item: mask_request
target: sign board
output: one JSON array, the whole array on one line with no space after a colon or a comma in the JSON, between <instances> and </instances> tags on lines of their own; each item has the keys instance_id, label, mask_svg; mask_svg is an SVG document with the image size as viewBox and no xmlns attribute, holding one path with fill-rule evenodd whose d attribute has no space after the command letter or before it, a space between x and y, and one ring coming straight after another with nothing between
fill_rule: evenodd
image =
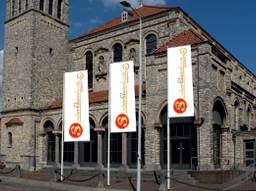
<instances>
[{"instance_id":1,"label":"sign board","mask_svg":"<svg viewBox=\"0 0 256 191\"><path fill-rule=\"evenodd\" d=\"M89 110L88 87L88 73L86 69L85 71L70 72L64 73L64 142L85 141L90 141L90 133L89 114Z\"/></svg>"},{"instance_id":2,"label":"sign board","mask_svg":"<svg viewBox=\"0 0 256 191\"><path fill-rule=\"evenodd\" d=\"M191 50L191 46L190 45L186 46L183 46L171 48L168 48L168 118L186 117L190 117L194 116L194 107L193 88L192 71Z\"/></svg>"},{"instance_id":3,"label":"sign board","mask_svg":"<svg viewBox=\"0 0 256 191\"><path fill-rule=\"evenodd\" d=\"M110 122L111 128L111 133L134 132L136 131L135 101L134 78L134 65L133 61L129 61L125 62L121 62L115 63L110 64L110 92L109 90L110 96L110 114L111 118Z\"/></svg>"}]
</instances>

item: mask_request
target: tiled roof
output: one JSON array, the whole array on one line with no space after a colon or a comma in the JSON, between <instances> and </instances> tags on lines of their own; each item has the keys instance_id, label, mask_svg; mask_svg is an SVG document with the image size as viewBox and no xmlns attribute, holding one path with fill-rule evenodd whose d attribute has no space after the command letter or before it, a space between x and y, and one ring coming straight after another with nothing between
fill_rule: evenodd
<instances>
[{"instance_id":1,"label":"tiled roof","mask_svg":"<svg viewBox=\"0 0 256 191\"><path fill-rule=\"evenodd\" d=\"M19 125L23 125L23 121L22 121L18 118L13 118L7 122L6 125L6 126Z\"/></svg>"},{"instance_id":2,"label":"tiled roof","mask_svg":"<svg viewBox=\"0 0 256 191\"><path fill-rule=\"evenodd\" d=\"M163 12L174 9L176 8L167 7L155 6L143 6L143 7L136 9L136 11L141 17L145 17L150 16ZM85 33L76 39L82 38L89 35L102 31L106 30L119 25L122 24L126 24L121 22L121 16L120 16L116 18L98 27L97 27L90 31ZM138 20L139 19L137 15L133 12L135 11L131 11L132 13L131 17L130 15L130 19L127 23ZM76 40L75 38L74 40Z\"/></svg>"},{"instance_id":3,"label":"tiled roof","mask_svg":"<svg viewBox=\"0 0 256 191\"><path fill-rule=\"evenodd\" d=\"M195 32L191 30L187 30L180 33L178 35L171 38L163 45L158 48L154 50L153 54L157 54L165 52L167 49L167 48L186 45L193 44L195 44L207 41L208 40L204 40L204 38Z\"/></svg>"},{"instance_id":4,"label":"tiled roof","mask_svg":"<svg viewBox=\"0 0 256 191\"><path fill-rule=\"evenodd\" d=\"M92 103L97 103L104 102L108 101L108 90L104 90L102 91L94 92L90 92L89 95L89 101L90 105ZM58 101L54 102L50 105L49 105L47 109L57 109L62 108L62 101ZM135 87L135 96L136 96L140 95L138 93L139 88L137 84ZM146 91L145 83L144 85L143 83L142 90L142 94L145 95Z\"/></svg>"}]
</instances>

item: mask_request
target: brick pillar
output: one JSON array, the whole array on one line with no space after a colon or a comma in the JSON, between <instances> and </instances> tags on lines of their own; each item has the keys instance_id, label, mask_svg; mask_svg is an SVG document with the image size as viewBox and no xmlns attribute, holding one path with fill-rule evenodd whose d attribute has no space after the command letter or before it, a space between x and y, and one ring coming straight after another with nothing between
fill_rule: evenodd
<instances>
[{"instance_id":1,"label":"brick pillar","mask_svg":"<svg viewBox=\"0 0 256 191\"><path fill-rule=\"evenodd\" d=\"M78 158L79 160L78 153L79 155L78 150L78 142L74 142L74 164L73 165L76 169L79 165L79 163Z\"/></svg>"},{"instance_id":2,"label":"brick pillar","mask_svg":"<svg viewBox=\"0 0 256 191\"><path fill-rule=\"evenodd\" d=\"M223 169L230 169L233 163L233 157L232 153L233 149L232 140L232 134L229 132L229 128L223 128L222 131L222 154L221 159L222 157L221 164Z\"/></svg>"},{"instance_id":3,"label":"brick pillar","mask_svg":"<svg viewBox=\"0 0 256 191\"><path fill-rule=\"evenodd\" d=\"M157 170L161 169L160 160L160 133L162 126L162 124L152 124L152 126L147 126L145 129L145 164L144 169L147 170L151 171L152 170Z\"/></svg>"},{"instance_id":4,"label":"brick pillar","mask_svg":"<svg viewBox=\"0 0 256 191\"><path fill-rule=\"evenodd\" d=\"M103 155L102 140L102 133L106 132L105 131L105 129L103 128L96 128L94 129L97 133L97 169L101 170L101 168L102 170L104 166L103 165Z\"/></svg>"},{"instance_id":5,"label":"brick pillar","mask_svg":"<svg viewBox=\"0 0 256 191\"><path fill-rule=\"evenodd\" d=\"M58 168L60 165L60 150L59 152L60 147L59 142L60 137L57 133L57 135L55 135L55 164Z\"/></svg>"}]
</instances>

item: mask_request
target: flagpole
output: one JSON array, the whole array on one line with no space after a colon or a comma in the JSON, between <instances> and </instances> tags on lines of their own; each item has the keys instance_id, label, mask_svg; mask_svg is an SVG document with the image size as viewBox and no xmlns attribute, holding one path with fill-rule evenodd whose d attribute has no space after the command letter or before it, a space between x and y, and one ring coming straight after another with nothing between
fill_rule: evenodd
<instances>
[{"instance_id":1,"label":"flagpole","mask_svg":"<svg viewBox=\"0 0 256 191\"><path fill-rule=\"evenodd\" d=\"M137 191L140 191L141 189L141 125L142 101L142 19L140 15L139 14L140 27L140 31L139 35L140 39L139 58L139 113L138 118L139 116L138 123L138 149L137 166Z\"/></svg>"},{"instance_id":2,"label":"flagpole","mask_svg":"<svg viewBox=\"0 0 256 191\"><path fill-rule=\"evenodd\" d=\"M108 135L107 150L107 186L110 186L110 142L111 120L111 98L110 93L109 94L108 111ZM110 79L111 71L111 67L109 67L109 93L110 91L111 93L111 83L110 81L111 77Z\"/></svg>"},{"instance_id":3,"label":"flagpole","mask_svg":"<svg viewBox=\"0 0 256 191\"><path fill-rule=\"evenodd\" d=\"M61 183L63 180L63 169L64 163L63 165L64 161L64 130L63 126L64 128L63 122L64 124L64 120L63 119L62 126L62 138L61 153Z\"/></svg>"},{"instance_id":4,"label":"flagpole","mask_svg":"<svg viewBox=\"0 0 256 191\"><path fill-rule=\"evenodd\" d=\"M169 103L169 73L168 60L167 62L167 190L170 190L171 185L170 184L170 127L169 110L169 105L168 107Z\"/></svg>"},{"instance_id":5,"label":"flagpole","mask_svg":"<svg viewBox=\"0 0 256 191\"><path fill-rule=\"evenodd\" d=\"M110 121L108 118L108 148L107 163L107 186L110 186L110 125L109 121Z\"/></svg>"},{"instance_id":6,"label":"flagpole","mask_svg":"<svg viewBox=\"0 0 256 191\"><path fill-rule=\"evenodd\" d=\"M63 75L63 96L64 100L63 98L62 111L62 132L61 147L61 183L63 180L63 169L64 163L63 165L64 161L64 120L65 122L64 117L64 112L65 106L64 108L65 104L64 106L65 100L65 72Z\"/></svg>"},{"instance_id":7,"label":"flagpole","mask_svg":"<svg viewBox=\"0 0 256 191\"><path fill-rule=\"evenodd\" d=\"M170 122L168 114L167 113L167 190L170 190ZM168 113L168 111L166 112Z\"/></svg>"},{"instance_id":8,"label":"flagpole","mask_svg":"<svg viewBox=\"0 0 256 191\"><path fill-rule=\"evenodd\" d=\"M138 143L137 162L137 191L141 191L141 123L142 105L142 82L143 84L142 77L142 17L131 5L128 1L123 0L119 3L124 7L129 8L131 8L138 17L139 19L139 39L140 37L139 46L139 86L139 113L138 118L139 116L138 123ZM143 2L141 0L141 6Z\"/></svg>"}]
</instances>

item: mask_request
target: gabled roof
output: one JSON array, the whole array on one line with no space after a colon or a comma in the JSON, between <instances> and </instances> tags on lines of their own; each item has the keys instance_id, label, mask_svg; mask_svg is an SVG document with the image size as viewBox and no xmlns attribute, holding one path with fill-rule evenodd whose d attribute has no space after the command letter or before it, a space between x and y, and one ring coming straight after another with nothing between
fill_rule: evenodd
<instances>
[{"instance_id":1,"label":"gabled roof","mask_svg":"<svg viewBox=\"0 0 256 191\"><path fill-rule=\"evenodd\" d=\"M138 18L137 14L133 11L130 12L132 13L128 22L122 23L121 18L121 16L118 17L106 23L101 25L102 26L97 27L90 31L85 33L79 37L75 39L74 40L82 38L108 29L118 26L122 24L125 25L123 24L129 23L140 19ZM171 10L176 9L176 8L167 7L155 6L144 6L139 8L135 11L142 17L146 17L154 15Z\"/></svg>"},{"instance_id":2,"label":"gabled roof","mask_svg":"<svg viewBox=\"0 0 256 191\"><path fill-rule=\"evenodd\" d=\"M180 46L192 44L196 44L208 41L206 40L204 40L204 38L192 30L186 30L188 31L184 31L175 36L170 38L165 44L154 50L153 54L159 54L164 52L168 49L167 48Z\"/></svg>"}]
</instances>

